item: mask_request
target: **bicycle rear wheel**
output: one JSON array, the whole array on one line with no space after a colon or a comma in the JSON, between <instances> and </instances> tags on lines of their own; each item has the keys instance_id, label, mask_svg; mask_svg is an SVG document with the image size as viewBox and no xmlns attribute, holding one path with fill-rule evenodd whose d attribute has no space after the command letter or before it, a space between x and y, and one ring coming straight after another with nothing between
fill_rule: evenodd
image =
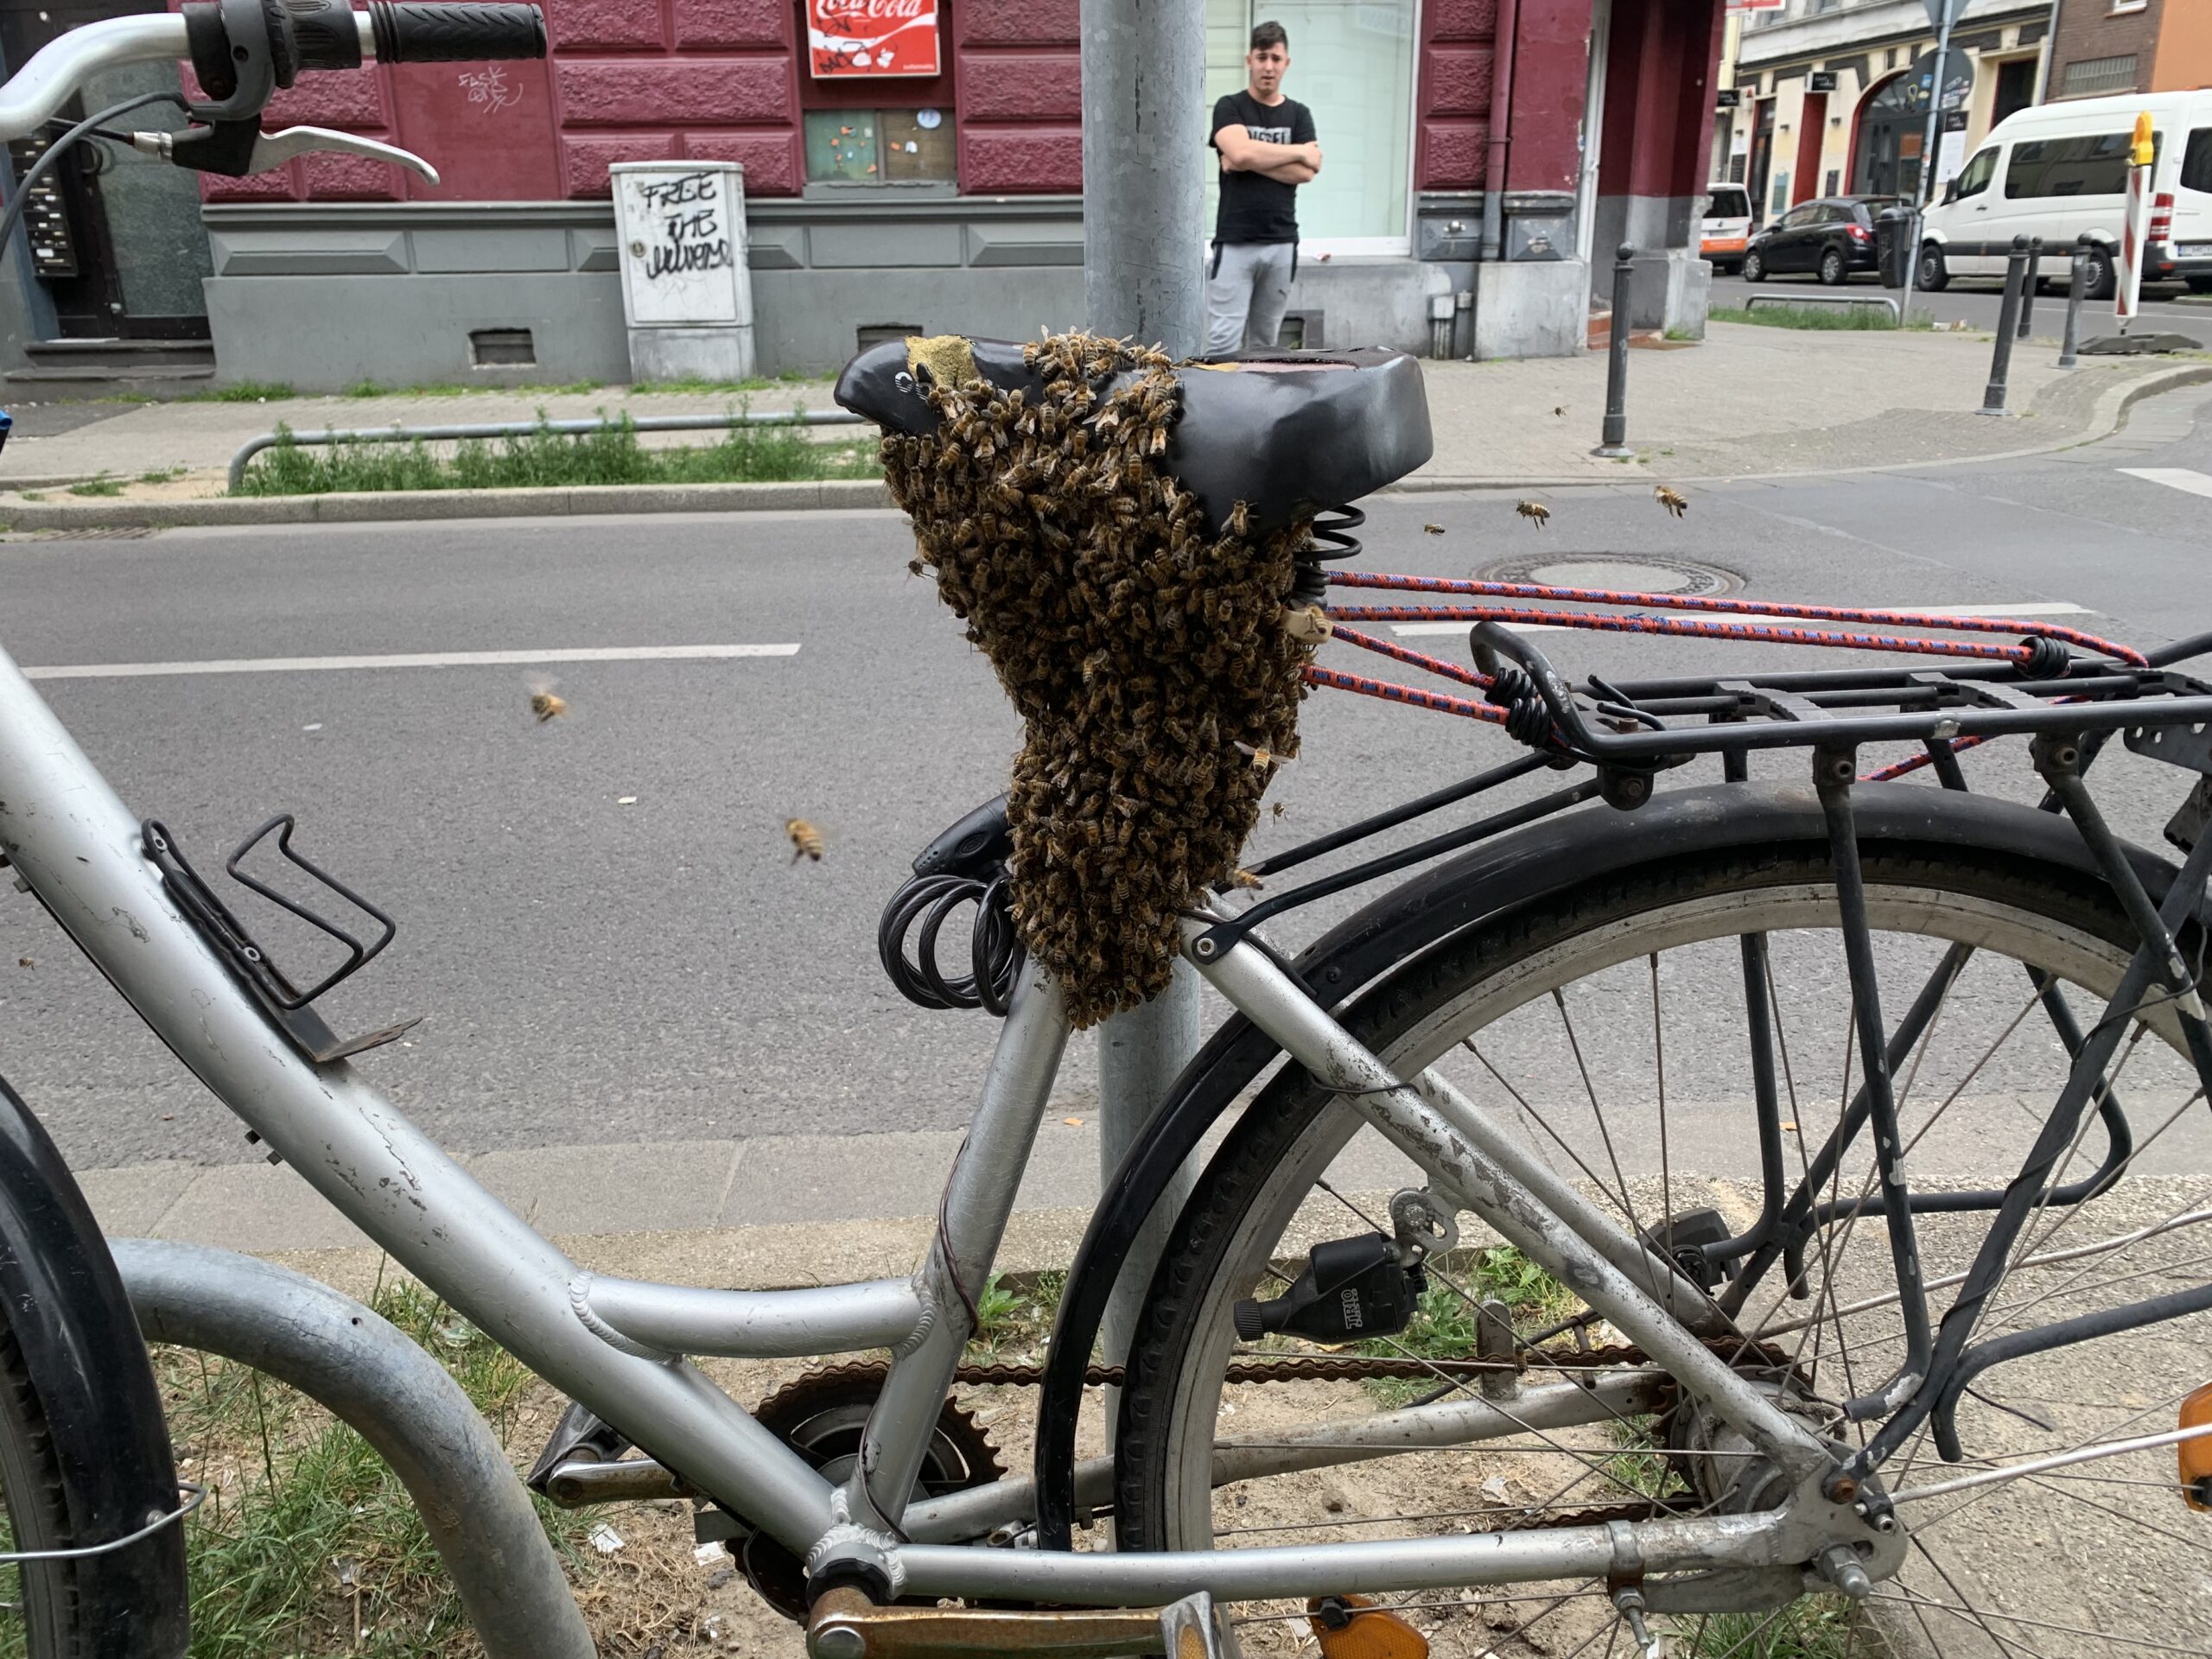
<instances>
[{"instance_id":1,"label":"bicycle rear wheel","mask_svg":"<svg viewBox=\"0 0 2212 1659\"><path fill-rule=\"evenodd\" d=\"M1389 1227L1388 1192L1422 1179L1349 1108L1292 1068L1275 1077L1224 1140L1169 1243L1132 1349L1121 1426L1116 1537L1122 1548L1232 1548L1560 1524L1597 1513L1698 1513L1760 1503L1744 1452L1696 1411L1641 1399L1488 1443L1437 1446L1214 1483L1224 1447L1255 1468L1291 1440L1348 1440L1414 1395L1472 1399L1472 1379L1439 1363L1475 1357L1474 1302L1495 1294L1511 1306L1526 1403L1572 1356L1569 1338L1541 1336L1580 1311L1566 1290L1506 1253L1465 1251L1435 1263L1414 1325L1367 1351L1414 1374L1389 1382L1229 1383L1228 1363L1298 1344L1237 1340L1231 1311L1240 1298L1279 1296L1315 1242ZM1463 934L1402 968L1363 999L1347 1025L1402 1072L1433 1065L1485 1109L1507 1114L1623 1228L1640 1231L1708 1206L1740 1233L1762 1208L1746 1020L1766 1008L1791 1184L1809 1166L1855 1087L1851 1005L1826 845L1811 842L1673 858L1586 883ZM1860 1610L1829 1599L1672 1619L1678 1651L1712 1658L1827 1653L2044 1656L2212 1651L2212 1519L2183 1509L2170 1446L1904 1506L1908 1564ZM1885 1014L1891 1032L1938 966L1955 961L1927 1025L1895 1073L1915 1189L2002 1187L2056 1096L2068 1051L2030 970L2050 976L2087 1027L2118 981L2133 938L2107 890L2094 878L2005 851L1886 844L1864 849ZM1984 1337L2113 1306L2212 1276L2212 1127L2168 1010L2139 1021L2110 1073L2133 1145L2108 1147L2106 1120L2090 1113L2058 1182L2105 1167L2103 1189L2034 1215L1980 1331ZM1801 1297L1776 1266L1746 1286L1739 1323L1764 1345L1742 1361L1806 1419L1853 1443L1876 1425L1841 1423L1836 1406L1885 1382L1904 1353L1884 1223L1851 1211L1875 1187L1864 1135L1818 1192L1840 1212L1807 1243ZM2200 1315L1986 1371L1958 1413L1971 1470L2172 1427L2178 1399L2204 1380L2212 1316ZM1564 1656L1624 1639L1599 1585L1557 1584L1411 1597L1441 1654ZM1935 1316L1986 1232L1986 1211L1916 1217ZM1892 1492L1956 1476L1923 1434L1882 1471ZM1576 1376L1621 1389L1639 1365L1626 1358ZM1257 1607L1255 1619L1300 1618L1305 1610ZM1577 1326L1601 1351L1617 1338Z\"/></svg>"}]
</instances>

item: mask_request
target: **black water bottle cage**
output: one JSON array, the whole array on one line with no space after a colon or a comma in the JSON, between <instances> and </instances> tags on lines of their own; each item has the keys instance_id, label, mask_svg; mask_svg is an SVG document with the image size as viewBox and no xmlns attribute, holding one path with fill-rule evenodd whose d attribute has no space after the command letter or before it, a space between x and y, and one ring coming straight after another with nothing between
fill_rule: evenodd
<instances>
[{"instance_id":1,"label":"black water bottle cage","mask_svg":"<svg viewBox=\"0 0 2212 1659\"><path fill-rule=\"evenodd\" d=\"M385 912L291 849L295 817L288 812L273 818L245 839L226 861L226 868L233 880L346 947L346 960L306 991L300 990L196 872L167 827L150 818L142 823L142 843L177 907L295 1048L313 1062L327 1063L391 1042L420 1021L415 1017L349 1039L340 1039L310 1006L382 952L396 934L396 924ZM240 861L274 831L280 855L378 925L378 933L370 944L243 870Z\"/></svg>"}]
</instances>

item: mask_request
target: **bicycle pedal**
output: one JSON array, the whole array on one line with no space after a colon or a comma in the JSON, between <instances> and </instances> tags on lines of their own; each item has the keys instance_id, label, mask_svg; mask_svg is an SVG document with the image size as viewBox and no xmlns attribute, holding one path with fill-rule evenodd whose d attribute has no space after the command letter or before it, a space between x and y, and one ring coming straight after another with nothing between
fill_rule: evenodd
<instances>
[{"instance_id":1,"label":"bicycle pedal","mask_svg":"<svg viewBox=\"0 0 2212 1659\"><path fill-rule=\"evenodd\" d=\"M1426 1637L1397 1614L1376 1605L1373 1599L1352 1593L1313 1598L1309 1603L1309 1624L1324 1659L1426 1659L1430 1647Z\"/></svg>"},{"instance_id":2,"label":"bicycle pedal","mask_svg":"<svg viewBox=\"0 0 2212 1659\"><path fill-rule=\"evenodd\" d=\"M1210 1595L1201 1590L1173 1604L1162 1611L1160 1624L1167 1659L1242 1659L1232 1626L1215 1606Z\"/></svg>"}]
</instances>

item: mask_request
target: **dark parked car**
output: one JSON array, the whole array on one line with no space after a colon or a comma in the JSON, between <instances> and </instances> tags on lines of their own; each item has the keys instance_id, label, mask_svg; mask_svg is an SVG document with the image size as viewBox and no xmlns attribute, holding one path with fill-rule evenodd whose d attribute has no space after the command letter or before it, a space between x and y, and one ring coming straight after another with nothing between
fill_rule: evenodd
<instances>
[{"instance_id":1,"label":"dark parked car","mask_svg":"<svg viewBox=\"0 0 2212 1659\"><path fill-rule=\"evenodd\" d=\"M1841 285L1853 272L1876 270L1874 216L1897 200L1891 196L1861 195L1817 199L1800 204L1751 238L1743 259L1742 276L1755 283L1771 274L1814 273L1827 285Z\"/></svg>"}]
</instances>

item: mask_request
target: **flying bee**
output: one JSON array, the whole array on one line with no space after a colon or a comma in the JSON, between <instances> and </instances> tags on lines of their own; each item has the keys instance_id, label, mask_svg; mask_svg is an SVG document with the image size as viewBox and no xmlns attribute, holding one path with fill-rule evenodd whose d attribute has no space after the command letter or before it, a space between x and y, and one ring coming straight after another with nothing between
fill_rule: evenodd
<instances>
[{"instance_id":1,"label":"flying bee","mask_svg":"<svg viewBox=\"0 0 2212 1659\"><path fill-rule=\"evenodd\" d=\"M547 679L532 682L529 707L538 723L544 723L566 714L569 709L567 702L554 692L554 687L558 682Z\"/></svg>"},{"instance_id":2,"label":"flying bee","mask_svg":"<svg viewBox=\"0 0 2212 1659\"><path fill-rule=\"evenodd\" d=\"M1555 417L1564 417L1567 411L1566 405L1555 406L1553 411Z\"/></svg>"},{"instance_id":3,"label":"flying bee","mask_svg":"<svg viewBox=\"0 0 2212 1659\"><path fill-rule=\"evenodd\" d=\"M1546 528L1551 510L1544 504L1534 499L1525 499L1517 502L1515 509L1517 514L1531 521L1535 528Z\"/></svg>"},{"instance_id":4,"label":"flying bee","mask_svg":"<svg viewBox=\"0 0 2212 1659\"><path fill-rule=\"evenodd\" d=\"M1240 868L1233 872L1230 879L1233 885L1239 887L1258 890L1264 887L1264 880L1249 870Z\"/></svg>"},{"instance_id":5,"label":"flying bee","mask_svg":"<svg viewBox=\"0 0 2212 1659\"><path fill-rule=\"evenodd\" d=\"M1664 510L1678 518L1685 515L1688 503L1687 498L1669 486L1662 484L1655 486L1654 497Z\"/></svg>"},{"instance_id":6,"label":"flying bee","mask_svg":"<svg viewBox=\"0 0 2212 1659\"><path fill-rule=\"evenodd\" d=\"M1279 820L1286 815L1288 810L1284 803L1281 801L1277 801L1271 804L1271 814L1273 817Z\"/></svg>"},{"instance_id":7,"label":"flying bee","mask_svg":"<svg viewBox=\"0 0 2212 1659\"><path fill-rule=\"evenodd\" d=\"M1446 533L1445 527L1440 524L1430 523L1425 523L1422 527L1424 532L1431 535L1440 536Z\"/></svg>"},{"instance_id":8,"label":"flying bee","mask_svg":"<svg viewBox=\"0 0 2212 1659\"><path fill-rule=\"evenodd\" d=\"M805 819L795 817L785 822L785 832L794 850L791 861L795 864L803 857L819 862L823 856L824 837L821 829Z\"/></svg>"}]
</instances>

